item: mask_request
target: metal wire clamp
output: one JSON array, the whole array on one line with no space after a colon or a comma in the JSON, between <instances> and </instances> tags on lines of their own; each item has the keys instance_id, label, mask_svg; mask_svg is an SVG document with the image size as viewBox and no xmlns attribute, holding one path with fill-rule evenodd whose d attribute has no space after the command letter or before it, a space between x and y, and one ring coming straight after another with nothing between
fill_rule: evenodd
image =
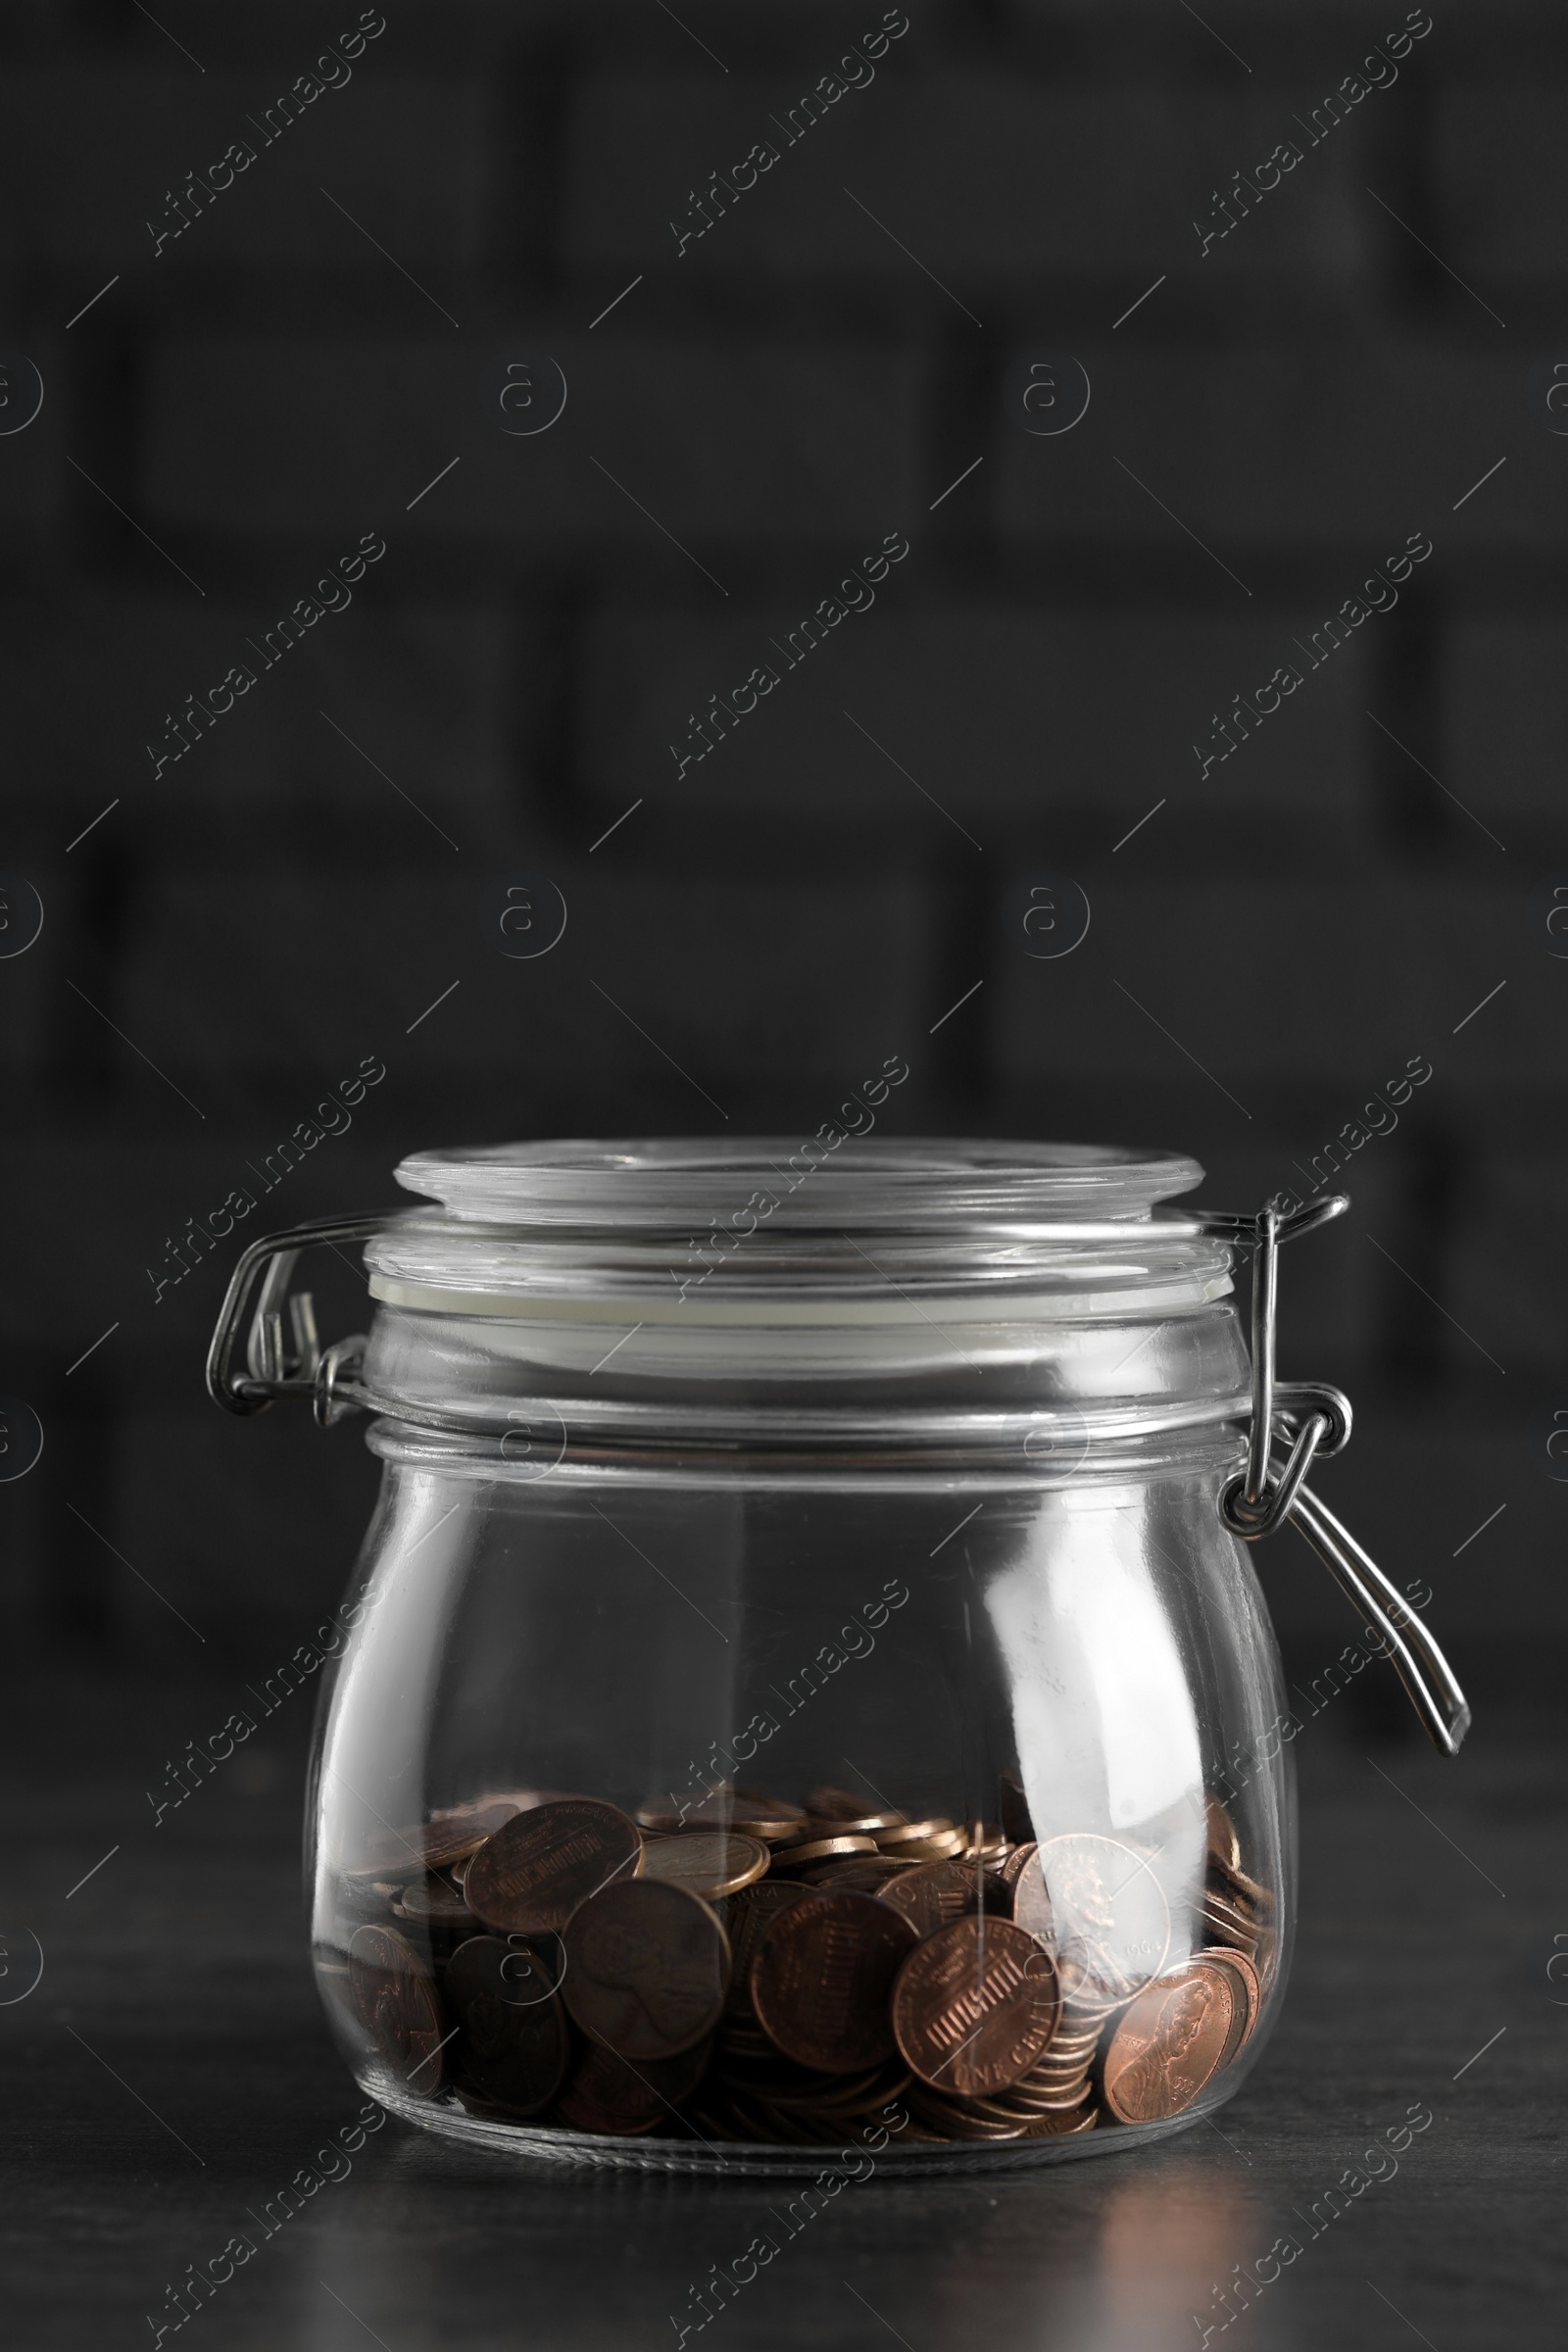
<instances>
[{"instance_id":1,"label":"metal wire clamp","mask_svg":"<svg viewBox=\"0 0 1568 2352\"><path fill-rule=\"evenodd\" d=\"M1252 1382L1247 1468L1227 1483L1218 1499L1219 1516L1231 1533L1256 1543L1292 1520L1349 1598L1393 1664L1435 1744L1450 1755L1456 1753L1471 1723L1471 1710L1438 1643L1360 1544L1303 1483L1314 1460L1334 1458L1348 1443L1353 1419L1348 1398L1327 1383L1281 1384L1275 1374L1278 1248L1345 1213L1349 1199L1340 1194L1286 1214L1269 1202L1253 1216L1198 1209L1189 1213L1205 1230L1251 1251L1250 1343Z\"/></svg>"}]
</instances>

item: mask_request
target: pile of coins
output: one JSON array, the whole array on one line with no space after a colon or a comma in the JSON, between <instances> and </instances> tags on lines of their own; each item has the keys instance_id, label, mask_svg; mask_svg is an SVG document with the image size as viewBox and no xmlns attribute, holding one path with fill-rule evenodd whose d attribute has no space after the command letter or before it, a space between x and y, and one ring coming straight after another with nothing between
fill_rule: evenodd
<instances>
[{"instance_id":1,"label":"pile of coins","mask_svg":"<svg viewBox=\"0 0 1568 2352\"><path fill-rule=\"evenodd\" d=\"M346 1954L322 1972L411 2096L454 2098L472 2114L593 2134L840 2146L872 2115L899 2144L1032 2139L1168 2119L1193 2103L1251 2035L1276 1969L1271 1893L1245 1870L1234 1824L1209 1798L1204 1881L1190 1921L1175 1925L1150 1851L1087 1832L1035 1840L1015 1780L1001 1788L1002 1825L907 1815L835 1788L810 1788L801 1804L731 1787L677 1815L650 1804L632 1816L595 1797L538 1790L487 1794L386 1840L338 1881Z\"/></svg>"}]
</instances>

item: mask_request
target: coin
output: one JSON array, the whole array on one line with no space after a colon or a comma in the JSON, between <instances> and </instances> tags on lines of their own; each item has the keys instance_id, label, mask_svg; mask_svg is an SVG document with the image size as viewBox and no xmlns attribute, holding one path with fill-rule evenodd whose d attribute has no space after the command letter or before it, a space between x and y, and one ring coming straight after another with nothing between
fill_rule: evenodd
<instances>
[{"instance_id":1,"label":"coin","mask_svg":"<svg viewBox=\"0 0 1568 2352\"><path fill-rule=\"evenodd\" d=\"M1022 1873L1038 1849L1034 1840L1014 1845L1000 1866L999 1874L1004 1885L1010 1888L1014 1888Z\"/></svg>"},{"instance_id":2,"label":"coin","mask_svg":"<svg viewBox=\"0 0 1568 2352\"><path fill-rule=\"evenodd\" d=\"M769 1848L755 1838L720 1829L711 1829L648 1839L644 1844L642 1877L678 1885L709 1900L733 1894L768 1872Z\"/></svg>"},{"instance_id":3,"label":"coin","mask_svg":"<svg viewBox=\"0 0 1568 2352\"><path fill-rule=\"evenodd\" d=\"M1178 1973L1158 1978L1139 1993L1117 2025L1106 2051L1102 2077L1104 2101L1117 2120L1132 2124L1161 2121L1184 2110L1196 2099L1224 2062L1240 1999L1234 1973L1216 1964L1199 1960Z\"/></svg>"},{"instance_id":4,"label":"coin","mask_svg":"<svg viewBox=\"0 0 1568 2352\"><path fill-rule=\"evenodd\" d=\"M933 2127L942 2138L980 2141L1006 2140L1022 2137L1030 2125L1024 2116L991 2117L958 2098L940 2094L924 2084L911 2087L907 2104L918 2119Z\"/></svg>"},{"instance_id":5,"label":"coin","mask_svg":"<svg viewBox=\"0 0 1568 2352\"><path fill-rule=\"evenodd\" d=\"M1269 1888L1249 1875L1239 1863L1231 1864L1210 1855L1211 1883L1217 1882L1228 1897L1259 1915L1265 1915L1272 1910L1274 1898Z\"/></svg>"},{"instance_id":6,"label":"coin","mask_svg":"<svg viewBox=\"0 0 1568 2352\"><path fill-rule=\"evenodd\" d=\"M838 1889L877 1893L917 1866L902 1863L882 1856L858 1854L826 1860L790 1873L794 1883L804 1886L830 1886Z\"/></svg>"},{"instance_id":7,"label":"coin","mask_svg":"<svg viewBox=\"0 0 1568 2352\"><path fill-rule=\"evenodd\" d=\"M892 1842L878 1839L879 1850L892 1859L920 1863L963 1856L966 1841L961 1833L952 1831L930 1838L906 1838Z\"/></svg>"},{"instance_id":8,"label":"coin","mask_svg":"<svg viewBox=\"0 0 1568 2352\"><path fill-rule=\"evenodd\" d=\"M930 1843L953 1839L960 1847L964 1841L963 1834L957 1831L953 1821L946 1816L935 1816L913 1822L901 1817L875 1834L878 1844L885 1850L894 1850L907 1842Z\"/></svg>"},{"instance_id":9,"label":"coin","mask_svg":"<svg viewBox=\"0 0 1568 2352\"><path fill-rule=\"evenodd\" d=\"M1059 2002L1054 1965L1033 1936L1010 1923L971 1914L926 1937L902 1967L894 1991L891 2018L900 2051L919 2078L934 2087L966 2096L984 2096L1015 2084L1045 2052L1058 2022Z\"/></svg>"},{"instance_id":10,"label":"coin","mask_svg":"<svg viewBox=\"0 0 1568 2352\"><path fill-rule=\"evenodd\" d=\"M747 1886L726 1907L724 1926L731 1944L732 1971L725 2015L751 2014L750 1970L759 1943L778 1915L806 1897L807 1890L803 1886L772 1878Z\"/></svg>"},{"instance_id":11,"label":"coin","mask_svg":"<svg viewBox=\"0 0 1568 2352\"><path fill-rule=\"evenodd\" d=\"M494 1833L469 1864L464 1888L469 1908L487 1927L523 1935L564 1929L577 1907L617 1876L632 1876L641 1868L642 1840L636 1826L614 1806L589 1797L569 1797L552 1801L515 1816Z\"/></svg>"},{"instance_id":12,"label":"coin","mask_svg":"<svg viewBox=\"0 0 1568 2352\"><path fill-rule=\"evenodd\" d=\"M351 1867L350 1875L379 1877L393 1874L407 1881L421 1862L426 1869L444 1868L468 1856L508 1820L535 1800L530 1791L503 1794L494 1792L465 1805L434 1813L425 1824L401 1833L384 1829L368 1842L363 1858Z\"/></svg>"},{"instance_id":13,"label":"coin","mask_svg":"<svg viewBox=\"0 0 1568 2352\"><path fill-rule=\"evenodd\" d=\"M805 1834L808 1826L806 1809L765 1792L725 1784L695 1802L680 1807L655 1799L637 1807L634 1818L640 1827L665 1835L696 1828L728 1828L766 1841Z\"/></svg>"},{"instance_id":14,"label":"coin","mask_svg":"<svg viewBox=\"0 0 1568 2352\"><path fill-rule=\"evenodd\" d=\"M1227 1945L1205 1949L1196 1956L1199 1960L1230 1971L1239 1982L1238 2011L1232 2042L1221 2063L1226 2063L1247 2043L1255 2028L1262 2005L1262 1993L1258 1973L1249 1958Z\"/></svg>"},{"instance_id":15,"label":"coin","mask_svg":"<svg viewBox=\"0 0 1568 2352\"><path fill-rule=\"evenodd\" d=\"M576 1911L564 1936L567 1962L563 1993L573 2019L592 2037L632 2062L671 2057L699 2041L717 2025L730 1979L730 1948L723 1930L709 1905L680 1886L647 1879L627 1879L604 1888Z\"/></svg>"},{"instance_id":16,"label":"coin","mask_svg":"<svg viewBox=\"0 0 1568 2352\"><path fill-rule=\"evenodd\" d=\"M1043 1844L1021 1873L1014 1889L1013 1919L1036 1935L1056 1959L1063 1996L1090 2005L1126 1999L1159 1974L1169 1947L1170 1924L1167 1903L1150 1859L1118 1840L1096 1835L1067 1833Z\"/></svg>"},{"instance_id":17,"label":"coin","mask_svg":"<svg viewBox=\"0 0 1568 2352\"><path fill-rule=\"evenodd\" d=\"M448 2030L442 2002L431 1977L409 1941L395 1930L374 1924L358 1927L349 1943L349 1973L356 2009L381 2055L400 2069L410 2088L421 2096L434 2096L446 2072L443 2045Z\"/></svg>"},{"instance_id":18,"label":"coin","mask_svg":"<svg viewBox=\"0 0 1568 2352\"><path fill-rule=\"evenodd\" d=\"M1077 2135L1095 2129L1099 2122L1099 2110L1092 2105L1085 2111L1074 2110L1040 2117L1030 2124L1022 2135L1027 2138L1035 2138Z\"/></svg>"},{"instance_id":19,"label":"coin","mask_svg":"<svg viewBox=\"0 0 1568 2352\"><path fill-rule=\"evenodd\" d=\"M396 1916L404 1920L425 1925L473 1928L476 1923L463 1896L443 1878L433 1873L402 1886L391 1906Z\"/></svg>"},{"instance_id":20,"label":"coin","mask_svg":"<svg viewBox=\"0 0 1568 2352\"><path fill-rule=\"evenodd\" d=\"M996 1879L967 1859L950 1858L921 1864L894 1875L880 1890L883 1899L893 1904L911 1920L922 1938L965 1915L984 1907L987 1912L1005 1913L1011 1900Z\"/></svg>"},{"instance_id":21,"label":"coin","mask_svg":"<svg viewBox=\"0 0 1568 2352\"><path fill-rule=\"evenodd\" d=\"M759 2020L778 2049L801 2064L833 2074L854 2073L892 2058L896 2046L887 2002L900 1964L918 1940L912 1924L877 1896L848 1890L815 1889L774 1921L756 1951L751 1970L752 2000Z\"/></svg>"},{"instance_id":22,"label":"coin","mask_svg":"<svg viewBox=\"0 0 1568 2352\"><path fill-rule=\"evenodd\" d=\"M772 1866L777 1871L796 1868L841 1856L875 1854L877 1850L876 1841L869 1835L844 1834L804 1839L772 1847Z\"/></svg>"},{"instance_id":23,"label":"coin","mask_svg":"<svg viewBox=\"0 0 1568 2352\"><path fill-rule=\"evenodd\" d=\"M1256 1959L1262 1938L1261 1931L1250 1916L1207 1887L1200 1898L1199 1909L1201 1924L1212 1939L1243 1951L1250 1958Z\"/></svg>"},{"instance_id":24,"label":"coin","mask_svg":"<svg viewBox=\"0 0 1568 2352\"><path fill-rule=\"evenodd\" d=\"M517 1967L527 1956L500 1938L476 1935L458 1946L444 1968L442 1994L459 2030L453 2049L467 2081L482 2097L519 2117L540 2113L558 2093L566 2073L570 2046L565 2017L556 1994L529 1992L527 1973L518 1978Z\"/></svg>"},{"instance_id":25,"label":"coin","mask_svg":"<svg viewBox=\"0 0 1568 2352\"><path fill-rule=\"evenodd\" d=\"M707 2070L710 2052L709 2041L701 2040L686 2051L667 2058L632 2061L598 2043L590 2045L556 2103L552 2119L578 2132L620 2136L639 2136L663 2125L674 2126L674 2110L695 2092Z\"/></svg>"},{"instance_id":26,"label":"coin","mask_svg":"<svg viewBox=\"0 0 1568 2352\"><path fill-rule=\"evenodd\" d=\"M823 1786L808 1790L805 1800L808 1813L815 1821L832 1824L843 1831L866 1834L899 1829L906 1824L906 1817L896 1809L868 1806L861 1796L836 1788Z\"/></svg>"},{"instance_id":27,"label":"coin","mask_svg":"<svg viewBox=\"0 0 1568 2352\"><path fill-rule=\"evenodd\" d=\"M1215 1796L1207 1795L1205 1801L1207 1854L1214 1860L1233 1868L1240 1866L1240 1845L1235 1824L1226 1807Z\"/></svg>"}]
</instances>

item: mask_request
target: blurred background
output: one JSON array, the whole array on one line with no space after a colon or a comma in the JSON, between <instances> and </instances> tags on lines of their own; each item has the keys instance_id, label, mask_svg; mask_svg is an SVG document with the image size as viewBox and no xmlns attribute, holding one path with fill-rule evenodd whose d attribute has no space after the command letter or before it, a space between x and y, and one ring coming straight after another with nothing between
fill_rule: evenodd
<instances>
[{"instance_id":1,"label":"blurred background","mask_svg":"<svg viewBox=\"0 0 1568 2352\"><path fill-rule=\"evenodd\" d=\"M88 1719L134 1699L128 1776L156 1786L164 1758L307 1637L342 1592L375 1486L353 1423L327 1438L286 1408L242 1426L206 1400L202 1356L233 1255L261 1230L393 1202L392 1166L415 1147L557 1134L810 1132L888 1055L908 1060L897 1131L1097 1140L1189 1150L1221 1206L1322 1184L1336 1138L1353 1214L1282 1261L1282 1369L1346 1385L1359 1415L1352 1450L1318 1483L1396 1580L1431 1584L1430 1617L1483 1711L1543 1680L1568 1614L1557 1567L1564 1501L1544 1446L1562 1368L1565 944L1547 926L1565 837L1568 450L1549 392L1560 354L1568 21L1543 4L1184 6L1184 0L984 0L961 7L444 0L234 9L169 0L12 0L0 20L0 360L6 734L0 1012L6 1115L2 1390L37 1415L44 1450L0 1495L17 1702L67 1676ZM1290 1533L1259 1551L1295 1681L1316 1678L1355 1626ZM1070 955L1030 953L1017 892L1076 883L1092 918ZM496 894L552 883L568 919L548 954L503 953ZM1419 1742L1392 1676L1375 1668L1336 1700L1348 1732ZM791 635L891 540L908 551L807 642ZM1340 633L1318 634L1411 539L1431 552ZM349 1271L325 1261L323 1337L364 1325ZM778 678L752 711L698 727L761 665ZM230 1236L191 1241L238 1187L258 1205ZM1301 683L1259 721L1257 693L1284 664ZM285 1172L276 1148L306 1121L325 1129Z\"/></svg>"}]
</instances>

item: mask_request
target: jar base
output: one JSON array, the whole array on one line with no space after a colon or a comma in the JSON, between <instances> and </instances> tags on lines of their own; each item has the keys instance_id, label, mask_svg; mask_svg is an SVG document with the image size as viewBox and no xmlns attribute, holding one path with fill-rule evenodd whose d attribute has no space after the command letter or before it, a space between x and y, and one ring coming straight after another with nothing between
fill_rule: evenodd
<instances>
[{"instance_id":1,"label":"jar base","mask_svg":"<svg viewBox=\"0 0 1568 2352\"><path fill-rule=\"evenodd\" d=\"M701 2142L649 2136L619 2138L495 2121L470 2112L454 2099L420 2099L400 2084L368 2073L356 2077L366 2093L398 2119L453 2142L514 2159L542 2161L569 2169L724 2177L807 2178L852 2166L851 2179L926 2177L938 2174L968 2175L1024 2170L1137 2149L1206 2120L1225 2100L1209 2098L1162 2122L1140 2126L1111 2125L1072 2135L962 2145L926 2142L906 2149L888 2142L878 2151L866 2140L801 2148L762 2142Z\"/></svg>"}]
</instances>

